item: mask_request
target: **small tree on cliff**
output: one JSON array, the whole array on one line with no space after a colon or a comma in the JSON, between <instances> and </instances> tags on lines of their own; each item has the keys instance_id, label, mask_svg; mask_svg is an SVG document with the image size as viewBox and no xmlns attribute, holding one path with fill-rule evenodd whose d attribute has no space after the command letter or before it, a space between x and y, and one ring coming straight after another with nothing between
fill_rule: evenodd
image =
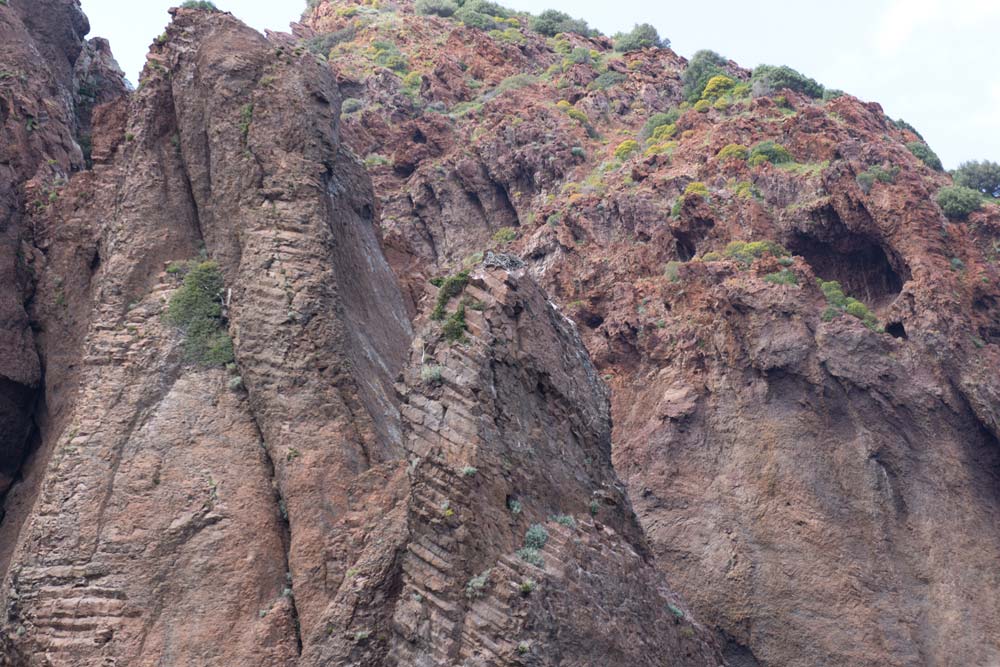
<instances>
[{"instance_id":1,"label":"small tree on cliff","mask_svg":"<svg viewBox=\"0 0 1000 667\"><path fill-rule=\"evenodd\" d=\"M985 161L971 161L962 163L953 173L954 180L957 185L973 189L993 198L1000 198L1000 163Z\"/></svg>"},{"instance_id":2,"label":"small tree on cliff","mask_svg":"<svg viewBox=\"0 0 1000 667\"><path fill-rule=\"evenodd\" d=\"M705 87L710 79L717 75L726 74L724 68L727 64L727 60L716 52L709 50L701 50L694 54L682 76L685 97L692 103L700 99Z\"/></svg>"}]
</instances>

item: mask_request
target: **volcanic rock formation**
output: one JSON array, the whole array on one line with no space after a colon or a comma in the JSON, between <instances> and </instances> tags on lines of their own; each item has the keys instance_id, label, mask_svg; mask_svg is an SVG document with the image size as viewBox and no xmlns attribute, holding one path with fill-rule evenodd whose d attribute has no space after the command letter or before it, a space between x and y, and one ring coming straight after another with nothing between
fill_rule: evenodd
<instances>
[{"instance_id":1,"label":"volcanic rock formation","mask_svg":"<svg viewBox=\"0 0 1000 667\"><path fill-rule=\"evenodd\" d=\"M903 666L1000 664L1000 209L990 204L960 223L946 219L933 197L950 179L907 150L920 136L857 98L750 89L750 72L725 63L732 91L690 106L682 86L687 62L667 48L614 53L610 39L567 33L545 38L522 16L493 17L494 31L415 12L411 3L314 0L293 33L260 35L224 12L180 8L151 48L138 90L128 91L105 40L84 41L88 25L75 0L9 0L0 11L0 666L154 665L463 665ZM769 141L788 151L787 159L747 160L747 152Z\"/></svg>"},{"instance_id":2,"label":"volcanic rock formation","mask_svg":"<svg viewBox=\"0 0 1000 667\"><path fill-rule=\"evenodd\" d=\"M12 418L37 422L32 453L5 501L2 541L4 659L15 665L182 664L214 665L557 664L657 664L667 654L678 665L718 665L713 634L696 623L657 573L630 505L612 470L608 397L574 330L529 278L484 268L467 291L478 296L463 342L440 341L440 325L427 324L408 371L401 375L414 336L401 292L382 252L371 185L361 165L339 144L339 91L329 69L309 53L268 40L221 12L180 10L154 47L139 91L70 117L61 128L68 148L91 132L93 168L75 175L41 206L19 206L31 220L24 262L34 293L29 310L11 339L45 361L44 398L15 406ZM175 327L176 304L205 296L228 332L213 333L210 355L191 348L197 331ZM33 373L19 376L28 398L41 373L36 361ZM532 525L537 552L517 553ZM429 354L439 379L422 380ZM12 177L8 185L30 194L30 184ZM66 169L85 166L77 148ZM216 276L224 289L199 294Z\"/></svg>"}]
</instances>

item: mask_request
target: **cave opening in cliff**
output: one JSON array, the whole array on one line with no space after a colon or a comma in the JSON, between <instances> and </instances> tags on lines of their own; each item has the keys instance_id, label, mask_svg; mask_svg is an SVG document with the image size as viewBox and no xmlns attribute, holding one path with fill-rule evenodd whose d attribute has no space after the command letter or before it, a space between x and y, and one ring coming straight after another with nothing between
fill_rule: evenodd
<instances>
[{"instance_id":1,"label":"cave opening in cliff","mask_svg":"<svg viewBox=\"0 0 1000 667\"><path fill-rule=\"evenodd\" d=\"M804 258L822 280L837 280L842 286L845 293L864 302L871 307L878 308L891 304L900 293L904 284L910 277L909 271L904 262L893 254L888 254L878 240L869 235L851 231L846 227L832 207L826 207L813 212L813 221L809 228L797 230L786 240L785 245L791 252Z\"/></svg>"},{"instance_id":2,"label":"cave opening in cliff","mask_svg":"<svg viewBox=\"0 0 1000 667\"><path fill-rule=\"evenodd\" d=\"M677 256L683 262L691 261L697 253L697 247L694 241L689 235L682 232L674 232Z\"/></svg>"}]
</instances>

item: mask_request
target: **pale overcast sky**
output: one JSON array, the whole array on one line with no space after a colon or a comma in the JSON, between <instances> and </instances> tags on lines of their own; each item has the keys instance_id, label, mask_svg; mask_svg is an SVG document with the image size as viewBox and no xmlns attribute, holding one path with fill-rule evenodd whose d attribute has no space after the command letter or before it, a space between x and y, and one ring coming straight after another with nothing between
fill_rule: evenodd
<instances>
[{"instance_id":1,"label":"pale overcast sky","mask_svg":"<svg viewBox=\"0 0 1000 667\"><path fill-rule=\"evenodd\" d=\"M711 48L749 68L761 63L788 64L832 88L840 88L863 99L879 102L891 117L905 119L917 128L950 168L967 159L1000 159L1000 54L1000 0L841 0L837 3L814 0L718 0L709 4L689 2L664 3L645 0L504 0L500 4L536 13L551 6L587 20L593 26L609 34L641 22L653 23L679 54L689 57L698 49ZM137 80L148 46L170 19L165 10L181 0L83 0L83 7L92 22L92 35L106 36L131 81ZM304 0L216 0L216 4L258 29L286 30L289 22L298 18L305 6Z\"/></svg>"}]
</instances>

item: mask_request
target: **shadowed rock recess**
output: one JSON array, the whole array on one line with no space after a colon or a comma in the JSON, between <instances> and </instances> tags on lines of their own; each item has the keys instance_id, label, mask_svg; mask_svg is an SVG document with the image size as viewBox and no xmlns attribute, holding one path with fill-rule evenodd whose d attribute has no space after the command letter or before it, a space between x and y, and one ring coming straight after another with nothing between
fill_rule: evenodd
<instances>
[{"instance_id":1,"label":"shadowed rock recess","mask_svg":"<svg viewBox=\"0 0 1000 667\"><path fill-rule=\"evenodd\" d=\"M260 35L226 12L182 7L151 46L139 87L129 91L105 41L93 38L77 0L7 0L0 13L0 667L198 666L215 667L657 667L1000 666L1000 206L987 204L961 223L946 219L934 198L952 180L910 153L916 132L849 94L817 100L791 90L763 92L735 62L719 65L721 95L691 106L682 87L688 62L665 47L615 53L611 38L565 33L544 37L527 17L470 0L455 17L419 14L409 1L312 0L291 33ZM746 160L747 153L767 140L785 147L789 160Z\"/></svg>"}]
</instances>

